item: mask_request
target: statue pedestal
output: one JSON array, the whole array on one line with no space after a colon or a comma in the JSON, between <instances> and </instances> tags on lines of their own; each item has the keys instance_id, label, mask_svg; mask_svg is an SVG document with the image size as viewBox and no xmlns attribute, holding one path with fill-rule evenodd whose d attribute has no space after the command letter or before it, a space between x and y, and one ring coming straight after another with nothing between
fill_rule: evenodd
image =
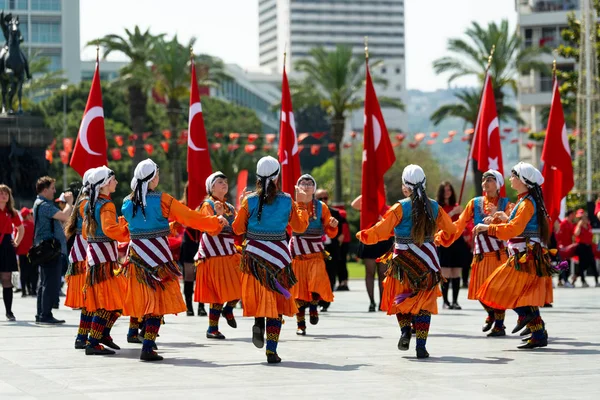
<instances>
[{"instance_id":1,"label":"statue pedestal","mask_svg":"<svg viewBox=\"0 0 600 400\"><path fill-rule=\"evenodd\" d=\"M51 130L45 126L43 117L26 115L0 115L0 183L4 183L12 189L15 200L17 206L31 206L36 196L35 185L38 178L47 174L49 164L45 158L45 151L54 138Z\"/></svg>"}]
</instances>

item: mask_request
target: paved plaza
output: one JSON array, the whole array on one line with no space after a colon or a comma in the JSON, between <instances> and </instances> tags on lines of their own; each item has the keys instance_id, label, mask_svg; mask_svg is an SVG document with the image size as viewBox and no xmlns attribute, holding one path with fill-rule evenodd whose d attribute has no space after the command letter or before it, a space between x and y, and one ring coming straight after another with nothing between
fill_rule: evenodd
<instances>
[{"instance_id":1,"label":"paved plaza","mask_svg":"<svg viewBox=\"0 0 600 400\"><path fill-rule=\"evenodd\" d=\"M350 292L336 293L336 301L327 313L322 313L318 327L308 326L307 337L295 336L295 319L286 317L278 353L284 361L277 366L267 365L263 350L256 349L249 340L253 319L240 317L241 309L235 309L239 329L231 329L222 321L220 328L227 338L224 342L205 339L207 317L167 316L157 343L165 361L157 363L139 362L140 345L125 343L128 318L120 318L113 329L113 339L123 347L115 356L88 356L73 347L78 321L78 312L61 307L54 315L68 322L59 328L34 325L35 299L15 297L13 309L18 323L0 322L0 399L157 399L235 399L274 398L338 399L376 398L382 395L405 399L527 399L600 399L600 288L576 289L555 289L555 308L541 310L551 339L548 347L531 351L516 350L521 338L513 334L504 338L488 338L480 331L484 315L478 303L466 300L466 290L461 290L462 311L441 310L433 319L427 348L432 357L426 360L417 360L414 351L415 337L408 352L397 351L399 331L395 318L381 313L367 313L368 303L363 281L351 281ZM516 323L516 313L508 311L506 323L509 332Z\"/></svg>"}]
</instances>

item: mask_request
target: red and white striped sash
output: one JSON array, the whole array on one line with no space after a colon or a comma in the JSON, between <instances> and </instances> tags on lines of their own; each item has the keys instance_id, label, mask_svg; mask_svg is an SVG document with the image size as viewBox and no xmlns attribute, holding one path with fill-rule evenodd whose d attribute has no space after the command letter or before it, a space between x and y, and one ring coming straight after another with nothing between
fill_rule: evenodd
<instances>
[{"instance_id":1,"label":"red and white striped sash","mask_svg":"<svg viewBox=\"0 0 600 400\"><path fill-rule=\"evenodd\" d=\"M162 236L163 237L138 239L131 239L129 248L134 250L139 257L150 267L155 267L173 260L172 254L168 245L168 241L166 237Z\"/></svg>"},{"instance_id":2,"label":"red and white striped sash","mask_svg":"<svg viewBox=\"0 0 600 400\"><path fill-rule=\"evenodd\" d=\"M88 242L87 251L87 261L89 266L95 265L108 262L118 262L118 245L116 241L107 241L105 242Z\"/></svg>"},{"instance_id":3,"label":"red and white striped sash","mask_svg":"<svg viewBox=\"0 0 600 400\"><path fill-rule=\"evenodd\" d=\"M516 237L508 240L508 247L509 255L512 256L525 251L527 244L528 240L530 244L537 243L541 243L540 239L536 237L528 238L520 237Z\"/></svg>"},{"instance_id":4,"label":"red and white striped sash","mask_svg":"<svg viewBox=\"0 0 600 400\"><path fill-rule=\"evenodd\" d=\"M245 251L263 259L280 268L286 268L291 262L291 256L286 240L276 241L267 241L248 239L246 244Z\"/></svg>"},{"instance_id":5,"label":"red and white striped sash","mask_svg":"<svg viewBox=\"0 0 600 400\"><path fill-rule=\"evenodd\" d=\"M226 256L232 255L237 253L234 240L234 236L230 234L226 234L222 233L216 236L212 236L206 233L203 233L200 240L198 251L194 259L197 260L211 257Z\"/></svg>"},{"instance_id":6,"label":"red and white striped sash","mask_svg":"<svg viewBox=\"0 0 600 400\"><path fill-rule=\"evenodd\" d=\"M397 243L396 241L394 251L394 257L401 256L401 252L409 250L421 259L421 261L431 269L436 272L440 271L440 265L437 251L433 242L429 242L425 243L420 246L412 243L407 244L403 243Z\"/></svg>"},{"instance_id":7,"label":"red and white striped sash","mask_svg":"<svg viewBox=\"0 0 600 400\"><path fill-rule=\"evenodd\" d=\"M474 254L483 254L498 251L504 249L505 247L504 241L491 237L486 233L481 233L476 236L474 241L475 245Z\"/></svg>"},{"instance_id":8,"label":"red and white striped sash","mask_svg":"<svg viewBox=\"0 0 600 400\"><path fill-rule=\"evenodd\" d=\"M69 263L73 263L80 262L86 260L86 249L88 244L81 234L76 234L73 245L69 254Z\"/></svg>"},{"instance_id":9,"label":"red and white striped sash","mask_svg":"<svg viewBox=\"0 0 600 400\"><path fill-rule=\"evenodd\" d=\"M322 252L324 249L324 245L322 236L292 236L292 237L289 243L289 249L292 257L300 256L305 255Z\"/></svg>"}]
</instances>

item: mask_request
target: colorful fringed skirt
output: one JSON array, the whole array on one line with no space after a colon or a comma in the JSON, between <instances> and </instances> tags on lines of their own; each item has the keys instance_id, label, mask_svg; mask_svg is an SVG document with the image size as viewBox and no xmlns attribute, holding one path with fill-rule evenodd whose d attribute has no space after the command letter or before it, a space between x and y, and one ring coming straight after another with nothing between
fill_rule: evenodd
<instances>
[{"instance_id":1,"label":"colorful fringed skirt","mask_svg":"<svg viewBox=\"0 0 600 400\"><path fill-rule=\"evenodd\" d=\"M84 289L84 304L87 311L92 312L101 309L112 311L122 310L124 305L123 301L124 297L123 288L123 276L120 274L121 270L118 262L106 262L87 267Z\"/></svg>"},{"instance_id":2,"label":"colorful fringed skirt","mask_svg":"<svg viewBox=\"0 0 600 400\"><path fill-rule=\"evenodd\" d=\"M124 269L124 274L127 281L123 315L140 318L150 314L155 315L178 314L187 310L181 291L179 280L181 273L178 266L173 260L155 267L148 266L143 259L136 254L134 250L129 248L129 260Z\"/></svg>"},{"instance_id":3,"label":"colorful fringed skirt","mask_svg":"<svg viewBox=\"0 0 600 400\"><path fill-rule=\"evenodd\" d=\"M477 299L490 307L504 309L512 309L527 306L542 306L552 299L552 275L558 272L552 265L548 251L538 243L529 243L522 251L516 251L508 258L507 262L494 271L477 292Z\"/></svg>"},{"instance_id":4,"label":"colorful fringed skirt","mask_svg":"<svg viewBox=\"0 0 600 400\"><path fill-rule=\"evenodd\" d=\"M67 285L67 290L65 302L65 306L75 309L80 309L85 307L85 301L84 292L83 292L86 280L86 275L87 261L78 261L80 262L71 263L66 273L65 278Z\"/></svg>"},{"instance_id":5,"label":"colorful fringed skirt","mask_svg":"<svg viewBox=\"0 0 600 400\"><path fill-rule=\"evenodd\" d=\"M477 300L477 293L480 288L489 277L497 268L506 263L508 256L506 250L501 250L503 251L485 253L481 255L474 255L472 264L471 265L471 277L469 282L468 297L469 300Z\"/></svg>"},{"instance_id":6,"label":"colorful fringed skirt","mask_svg":"<svg viewBox=\"0 0 600 400\"><path fill-rule=\"evenodd\" d=\"M323 253L320 252L307 255L297 256L292 259L292 268L298 282L290 290L292 297L299 300L312 301L312 293L318 293L321 300L331 303L334 298L326 268Z\"/></svg>"},{"instance_id":7,"label":"colorful fringed skirt","mask_svg":"<svg viewBox=\"0 0 600 400\"><path fill-rule=\"evenodd\" d=\"M294 316L298 311L294 297L287 298L283 295L271 290L264 286L251 274L242 273L242 293L243 315L246 317L257 317L278 318L278 315Z\"/></svg>"},{"instance_id":8,"label":"colorful fringed skirt","mask_svg":"<svg viewBox=\"0 0 600 400\"><path fill-rule=\"evenodd\" d=\"M233 254L233 255L210 257L196 262L196 285L194 297L194 301L202 303L217 304L223 304L227 302L240 299L242 291L241 282L242 274L240 268L241 258L241 254Z\"/></svg>"}]
</instances>

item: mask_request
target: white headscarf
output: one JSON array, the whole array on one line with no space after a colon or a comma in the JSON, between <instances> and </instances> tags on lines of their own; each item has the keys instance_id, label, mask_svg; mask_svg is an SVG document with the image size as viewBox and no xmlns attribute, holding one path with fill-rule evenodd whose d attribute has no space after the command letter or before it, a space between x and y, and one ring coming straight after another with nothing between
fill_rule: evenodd
<instances>
[{"instance_id":1,"label":"white headscarf","mask_svg":"<svg viewBox=\"0 0 600 400\"><path fill-rule=\"evenodd\" d=\"M421 198L426 198L425 187L426 189L426 177L424 172L422 168L417 165L411 164L406 166L402 174L402 183L413 191L416 191L417 195Z\"/></svg>"},{"instance_id":2,"label":"white headscarf","mask_svg":"<svg viewBox=\"0 0 600 400\"><path fill-rule=\"evenodd\" d=\"M132 200L134 204L133 212L133 216L135 216L137 211L137 206L142 207L142 212L145 217L146 198L149 182L155 177L159 170L159 166L150 159L146 159L138 164L135 169L133 178L130 185L133 192L133 196Z\"/></svg>"},{"instance_id":3,"label":"white headscarf","mask_svg":"<svg viewBox=\"0 0 600 400\"><path fill-rule=\"evenodd\" d=\"M206 192L209 196L212 192L212 189L215 182L218 178L222 178L227 179L227 178L221 171L217 171L212 174L207 178L205 182Z\"/></svg>"},{"instance_id":4,"label":"white headscarf","mask_svg":"<svg viewBox=\"0 0 600 400\"><path fill-rule=\"evenodd\" d=\"M487 176L492 176L495 180L496 181L498 190L503 186L504 186L504 178L500 172L496 170L490 169L483 174L483 176L484 180Z\"/></svg>"},{"instance_id":5,"label":"white headscarf","mask_svg":"<svg viewBox=\"0 0 600 400\"><path fill-rule=\"evenodd\" d=\"M528 163L521 162L514 166L512 170L515 174L528 188L532 188L536 185L541 186L544 182L544 178L540 171L532 165Z\"/></svg>"},{"instance_id":6,"label":"white headscarf","mask_svg":"<svg viewBox=\"0 0 600 400\"><path fill-rule=\"evenodd\" d=\"M89 192L89 178L96 168L90 168L84 173L83 177L83 181L82 186L83 184L82 193L88 194Z\"/></svg>"},{"instance_id":7,"label":"white headscarf","mask_svg":"<svg viewBox=\"0 0 600 400\"><path fill-rule=\"evenodd\" d=\"M310 180L313 182L314 186L314 193L316 193L317 189L317 184L315 179L309 174L305 174L301 176L300 176L297 181L296 186L298 186L301 181L304 180Z\"/></svg>"},{"instance_id":8,"label":"white headscarf","mask_svg":"<svg viewBox=\"0 0 600 400\"><path fill-rule=\"evenodd\" d=\"M101 166L94 169L90 173L88 177L88 181L90 194L89 203L90 201L90 209L93 210L95 206L100 190L108 184L115 175L112 170L105 166Z\"/></svg>"},{"instance_id":9,"label":"white headscarf","mask_svg":"<svg viewBox=\"0 0 600 400\"><path fill-rule=\"evenodd\" d=\"M274 157L270 156L265 156L260 159L257 164L257 177L261 182L263 190L261 195L259 199L259 204L258 208L257 217L258 221L261 221L262 211L267 192L268 184L271 181L275 181L278 179L280 171L280 165L278 161Z\"/></svg>"}]
</instances>

